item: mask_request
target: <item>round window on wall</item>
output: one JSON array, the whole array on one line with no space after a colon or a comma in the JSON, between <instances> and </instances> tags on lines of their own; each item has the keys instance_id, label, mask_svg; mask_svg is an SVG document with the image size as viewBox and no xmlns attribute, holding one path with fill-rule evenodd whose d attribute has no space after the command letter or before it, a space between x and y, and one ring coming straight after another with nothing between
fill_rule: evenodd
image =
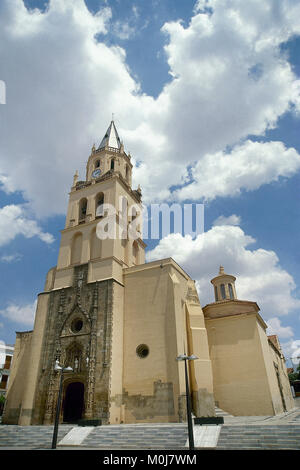
<instances>
[{"instance_id":1,"label":"round window on wall","mask_svg":"<svg viewBox=\"0 0 300 470\"><path fill-rule=\"evenodd\" d=\"M82 320L77 318L78 319L73 320L71 324L71 329L73 333L77 333L81 331L83 327L83 322Z\"/></svg>"},{"instance_id":2,"label":"round window on wall","mask_svg":"<svg viewBox=\"0 0 300 470\"><path fill-rule=\"evenodd\" d=\"M149 352L149 347L143 343L136 348L136 352L138 356L138 357L142 358L146 358L148 356Z\"/></svg>"}]
</instances>

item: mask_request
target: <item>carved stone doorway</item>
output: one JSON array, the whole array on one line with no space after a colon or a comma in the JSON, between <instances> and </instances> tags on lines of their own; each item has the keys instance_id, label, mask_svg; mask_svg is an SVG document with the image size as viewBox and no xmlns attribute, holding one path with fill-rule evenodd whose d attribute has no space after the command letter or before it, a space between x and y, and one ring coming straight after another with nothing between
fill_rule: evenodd
<instances>
[{"instance_id":1,"label":"carved stone doorway","mask_svg":"<svg viewBox=\"0 0 300 470\"><path fill-rule=\"evenodd\" d=\"M80 382L73 382L68 385L66 389L64 402L63 413L63 421L67 423L74 423L81 419L83 414L84 406L84 384Z\"/></svg>"}]
</instances>

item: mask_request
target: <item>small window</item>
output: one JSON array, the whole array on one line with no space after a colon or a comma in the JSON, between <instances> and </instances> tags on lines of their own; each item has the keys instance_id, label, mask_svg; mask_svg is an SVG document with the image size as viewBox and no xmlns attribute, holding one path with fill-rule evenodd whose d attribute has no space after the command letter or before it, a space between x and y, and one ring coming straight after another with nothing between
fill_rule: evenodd
<instances>
[{"instance_id":1,"label":"small window","mask_svg":"<svg viewBox=\"0 0 300 470\"><path fill-rule=\"evenodd\" d=\"M132 255L133 253L134 263L137 264L138 264L139 258L139 248L137 243L136 240L133 242L132 249Z\"/></svg>"},{"instance_id":2,"label":"small window","mask_svg":"<svg viewBox=\"0 0 300 470\"><path fill-rule=\"evenodd\" d=\"M215 296L215 300L218 301L218 295L217 286L214 286Z\"/></svg>"},{"instance_id":3,"label":"small window","mask_svg":"<svg viewBox=\"0 0 300 470\"><path fill-rule=\"evenodd\" d=\"M228 286L230 299L234 299L233 289L231 284L229 282Z\"/></svg>"},{"instance_id":4,"label":"small window","mask_svg":"<svg viewBox=\"0 0 300 470\"><path fill-rule=\"evenodd\" d=\"M143 343L136 348L136 352L139 358L140 357L142 359L147 357L149 354L149 347Z\"/></svg>"},{"instance_id":5,"label":"small window","mask_svg":"<svg viewBox=\"0 0 300 470\"><path fill-rule=\"evenodd\" d=\"M81 221L85 218L87 210L87 199L85 198L81 200L79 206L79 221Z\"/></svg>"},{"instance_id":6,"label":"small window","mask_svg":"<svg viewBox=\"0 0 300 470\"><path fill-rule=\"evenodd\" d=\"M104 215L104 210L103 206L104 202L104 195L105 194L101 193L97 196L96 201L96 217L103 217Z\"/></svg>"},{"instance_id":7,"label":"small window","mask_svg":"<svg viewBox=\"0 0 300 470\"><path fill-rule=\"evenodd\" d=\"M12 356L8 356L8 354L5 359L4 369L9 370L10 368Z\"/></svg>"},{"instance_id":8,"label":"small window","mask_svg":"<svg viewBox=\"0 0 300 470\"><path fill-rule=\"evenodd\" d=\"M223 284L222 283L220 287L221 289L221 293L222 299L225 299L226 298L225 289L225 285Z\"/></svg>"},{"instance_id":9,"label":"small window","mask_svg":"<svg viewBox=\"0 0 300 470\"><path fill-rule=\"evenodd\" d=\"M95 165L95 169L100 167L100 160L96 160Z\"/></svg>"},{"instance_id":10,"label":"small window","mask_svg":"<svg viewBox=\"0 0 300 470\"><path fill-rule=\"evenodd\" d=\"M83 322L82 320L77 318L78 319L73 320L72 324L71 325L71 329L73 333L77 333L81 331L83 326Z\"/></svg>"},{"instance_id":11,"label":"small window","mask_svg":"<svg viewBox=\"0 0 300 470\"><path fill-rule=\"evenodd\" d=\"M8 375L2 375L0 386L0 389L6 389L8 379Z\"/></svg>"},{"instance_id":12,"label":"small window","mask_svg":"<svg viewBox=\"0 0 300 470\"><path fill-rule=\"evenodd\" d=\"M111 168L109 169L114 170L115 166L115 161L113 158L111 161Z\"/></svg>"}]
</instances>

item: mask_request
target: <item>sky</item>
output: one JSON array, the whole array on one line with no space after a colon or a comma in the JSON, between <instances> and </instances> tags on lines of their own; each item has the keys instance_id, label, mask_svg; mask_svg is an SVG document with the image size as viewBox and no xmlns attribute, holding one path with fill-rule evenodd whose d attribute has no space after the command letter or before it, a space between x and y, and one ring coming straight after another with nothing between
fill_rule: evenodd
<instances>
[{"instance_id":1,"label":"sky","mask_svg":"<svg viewBox=\"0 0 300 470\"><path fill-rule=\"evenodd\" d=\"M300 113L300 0L183 0L1 0L0 8L0 340L13 345L16 331L32 330L37 294L43 290L47 271L57 263L61 230L64 226L68 195L76 169L84 179L86 162L93 144L99 145L114 113L114 120L126 151L131 153L133 165L133 187L141 186L144 204L159 203L204 204L204 232L193 237L172 232L158 240L147 240L147 261L169 257L174 258L196 282L202 306L214 300L210 279L217 275L220 264L235 277L238 299L256 301L268 326L267 334L278 334L289 367L292 357L300 356L300 257L299 253Z\"/></svg>"}]
</instances>

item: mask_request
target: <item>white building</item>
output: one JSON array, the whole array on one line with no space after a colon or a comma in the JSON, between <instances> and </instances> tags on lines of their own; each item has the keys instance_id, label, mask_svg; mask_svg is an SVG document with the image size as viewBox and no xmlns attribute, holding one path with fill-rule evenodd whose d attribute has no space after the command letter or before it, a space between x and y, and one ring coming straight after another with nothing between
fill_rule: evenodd
<instances>
[{"instance_id":1,"label":"white building","mask_svg":"<svg viewBox=\"0 0 300 470\"><path fill-rule=\"evenodd\" d=\"M0 396L3 395L5 396L7 389L10 371L11 369L12 359L14 351L14 345L8 345L3 343L1 344L0 342ZM1 407L0 409L0 415L1 413Z\"/></svg>"}]
</instances>

